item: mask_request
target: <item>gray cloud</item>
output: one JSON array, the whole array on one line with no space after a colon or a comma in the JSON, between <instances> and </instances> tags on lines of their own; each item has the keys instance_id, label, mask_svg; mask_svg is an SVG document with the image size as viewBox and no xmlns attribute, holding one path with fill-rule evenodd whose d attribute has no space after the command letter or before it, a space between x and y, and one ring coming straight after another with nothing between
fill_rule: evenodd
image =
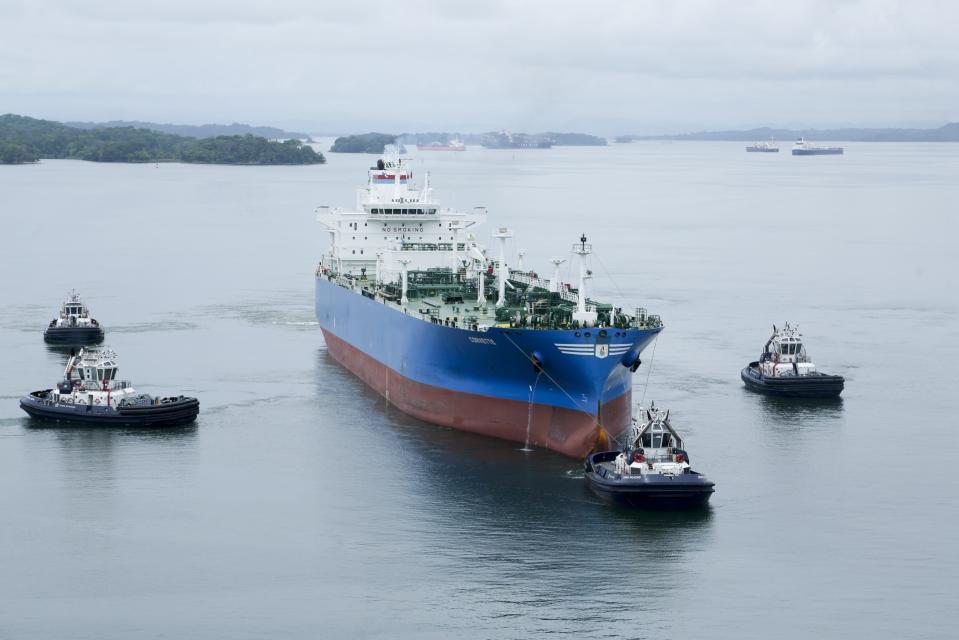
<instances>
[{"instance_id":1,"label":"gray cloud","mask_svg":"<svg viewBox=\"0 0 959 640\"><path fill-rule=\"evenodd\" d=\"M0 4L5 36L0 42L0 109L59 119L148 119L190 122L235 120L303 127L318 131L447 129L578 129L604 133L780 124L933 124L959 119L959 52L953 43L959 8L952 2L611 2L391 2L333 3L290 0L254 3L222 0L146 2L55 0L42 3L13 1Z\"/></svg>"}]
</instances>

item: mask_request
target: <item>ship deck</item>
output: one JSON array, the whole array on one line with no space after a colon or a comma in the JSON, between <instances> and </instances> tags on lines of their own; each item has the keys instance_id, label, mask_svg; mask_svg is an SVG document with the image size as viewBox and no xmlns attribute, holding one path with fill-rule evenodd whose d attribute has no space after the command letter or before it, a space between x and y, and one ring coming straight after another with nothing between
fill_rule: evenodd
<instances>
[{"instance_id":1,"label":"ship deck","mask_svg":"<svg viewBox=\"0 0 959 640\"><path fill-rule=\"evenodd\" d=\"M379 284L368 278L336 274L324 268L322 264L317 269L316 276L408 315L415 316L426 322L481 332L492 327L514 327L530 329L569 329L579 327L571 320L578 296L576 289L565 288L553 293L549 293L547 282L530 273L511 271L507 284L505 305L497 308L496 301L498 297L492 276L486 276L486 303L477 302L477 288L449 273L427 274L432 280L419 280L410 284L406 305L401 304L401 287L395 283ZM657 315L647 315L645 309L637 309L635 315L627 315L612 305L586 299L587 308L598 312L599 326L619 328L658 329L663 326Z\"/></svg>"}]
</instances>

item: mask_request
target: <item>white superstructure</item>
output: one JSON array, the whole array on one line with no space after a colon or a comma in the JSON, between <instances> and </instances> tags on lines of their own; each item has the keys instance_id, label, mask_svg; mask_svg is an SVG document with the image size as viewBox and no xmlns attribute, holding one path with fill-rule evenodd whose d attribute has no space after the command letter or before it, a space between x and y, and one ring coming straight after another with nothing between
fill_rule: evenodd
<instances>
[{"instance_id":1,"label":"white superstructure","mask_svg":"<svg viewBox=\"0 0 959 640\"><path fill-rule=\"evenodd\" d=\"M59 315L50 324L50 328L70 328L93 327L99 326L96 320L90 317L89 309L82 301L76 292L72 291L70 295L62 305Z\"/></svg>"},{"instance_id":2,"label":"white superstructure","mask_svg":"<svg viewBox=\"0 0 959 640\"><path fill-rule=\"evenodd\" d=\"M658 474L670 476L685 474L690 468L682 439L669 423L669 411L658 409L653 403L647 410L639 406L637 413L642 421L638 422L634 419L628 437L628 446L626 451L617 456L613 463L616 472L625 475L633 476L649 474Z\"/></svg>"},{"instance_id":3,"label":"white superstructure","mask_svg":"<svg viewBox=\"0 0 959 640\"><path fill-rule=\"evenodd\" d=\"M760 372L767 377L802 376L816 373L816 367L809 359L804 346L802 336L797 327L791 327L787 322L784 328L780 330L773 326L773 333L765 346L759 362Z\"/></svg>"},{"instance_id":4,"label":"white superstructure","mask_svg":"<svg viewBox=\"0 0 959 640\"><path fill-rule=\"evenodd\" d=\"M430 269L475 270L485 268L486 260L470 229L486 220L486 210L480 206L470 213L441 207L433 192L426 173L422 188L415 187L413 170L407 159L400 157L395 147L390 146L376 165L369 169L367 184L359 190L355 210L323 207L318 209L318 219L330 233L330 247L320 264L338 274L385 282L397 281L405 271L425 271Z\"/></svg>"},{"instance_id":5,"label":"white superstructure","mask_svg":"<svg viewBox=\"0 0 959 640\"><path fill-rule=\"evenodd\" d=\"M109 348L85 348L69 359L64 372L64 380L52 390L50 400L68 404L114 407L140 397L139 393L134 389L131 382L117 379L117 354Z\"/></svg>"}]
</instances>

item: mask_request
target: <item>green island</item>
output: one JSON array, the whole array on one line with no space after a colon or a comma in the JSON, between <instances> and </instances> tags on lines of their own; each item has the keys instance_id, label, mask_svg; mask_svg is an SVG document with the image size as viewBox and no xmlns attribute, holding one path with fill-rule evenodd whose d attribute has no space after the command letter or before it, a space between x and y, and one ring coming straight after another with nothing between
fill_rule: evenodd
<instances>
[{"instance_id":1,"label":"green island","mask_svg":"<svg viewBox=\"0 0 959 640\"><path fill-rule=\"evenodd\" d=\"M331 152L340 153L364 153L379 154L383 152L386 145L396 143L397 136L389 134L373 133L360 134L340 137L336 138L333 145L330 149Z\"/></svg>"},{"instance_id":2,"label":"green island","mask_svg":"<svg viewBox=\"0 0 959 640\"><path fill-rule=\"evenodd\" d=\"M215 136L201 139L130 127L110 127L82 129L67 126L57 122L10 114L0 116L0 164L20 164L34 162L44 159L76 159L100 162L170 162L251 165L286 165L319 164L326 162L324 156L296 139L276 143L251 134Z\"/></svg>"}]
</instances>

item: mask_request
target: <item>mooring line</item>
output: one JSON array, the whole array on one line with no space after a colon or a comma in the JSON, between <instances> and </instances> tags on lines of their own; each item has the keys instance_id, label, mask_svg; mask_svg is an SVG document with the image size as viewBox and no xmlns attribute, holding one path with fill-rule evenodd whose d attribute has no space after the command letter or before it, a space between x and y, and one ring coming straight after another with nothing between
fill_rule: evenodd
<instances>
[{"instance_id":1,"label":"mooring line","mask_svg":"<svg viewBox=\"0 0 959 640\"><path fill-rule=\"evenodd\" d=\"M642 398L639 406L644 406L645 398L647 393L649 381L655 355L656 347L660 333L657 333L654 340L654 344L650 359L650 361L647 372L647 377L644 385L644 389Z\"/></svg>"}]
</instances>

